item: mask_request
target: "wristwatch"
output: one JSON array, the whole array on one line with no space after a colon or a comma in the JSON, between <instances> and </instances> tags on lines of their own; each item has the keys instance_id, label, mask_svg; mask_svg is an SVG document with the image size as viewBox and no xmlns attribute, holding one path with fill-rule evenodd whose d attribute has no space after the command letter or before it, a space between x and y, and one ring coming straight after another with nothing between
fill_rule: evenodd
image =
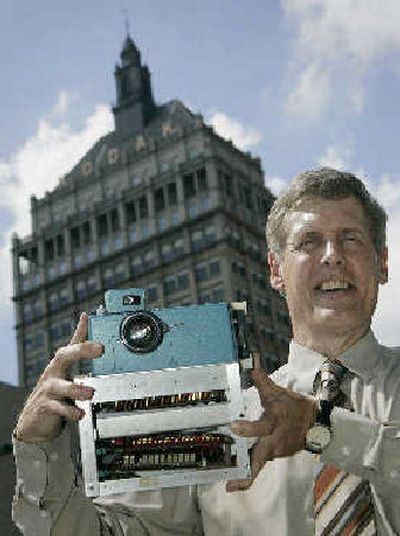
<instances>
[{"instance_id":1,"label":"wristwatch","mask_svg":"<svg viewBox=\"0 0 400 536\"><path fill-rule=\"evenodd\" d=\"M334 406L331 401L323 400L319 400L319 408L317 411L314 424L307 432L306 439L306 450L320 455L324 449L329 445L332 437L332 432L330 418L331 413Z\"/></svg>"}]
</instances>

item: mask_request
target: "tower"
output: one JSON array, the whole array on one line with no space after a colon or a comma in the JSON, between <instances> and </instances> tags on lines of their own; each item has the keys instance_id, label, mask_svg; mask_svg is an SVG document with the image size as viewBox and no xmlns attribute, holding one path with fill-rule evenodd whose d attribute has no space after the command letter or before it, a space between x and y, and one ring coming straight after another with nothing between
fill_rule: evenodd
<instances>
[{"instance_id":1,"label":"tower","mask_svg":"<svg viewBox=\"0 0 400 536\"><path fill-rule=\"evenodd\" d=\"M120 64L116 65L114 73L116 84L116 105L113 109L116 129L123 134L133 134L132 130L140 131L147 125L155 111L155 105L152 93L149 70L147 66L142 65L140 52L129 35L126 36L120 56Z\"/></svg>"}]
</instances>

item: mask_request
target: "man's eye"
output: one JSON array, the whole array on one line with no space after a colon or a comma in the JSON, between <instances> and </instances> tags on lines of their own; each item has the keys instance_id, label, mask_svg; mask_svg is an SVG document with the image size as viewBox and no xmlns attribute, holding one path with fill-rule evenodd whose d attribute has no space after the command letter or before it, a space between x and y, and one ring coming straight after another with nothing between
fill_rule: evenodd
<instances>
[{"instance_id":1,"label":"man's eye","mask_svg":"<svg viewBox=\"0 0 400 536\"><path fill-rule=\"evenodd\" d=\"M360 237L357 235L349 233L344 235L343 238L346 242L360 242Z\"/></svg>"},{"instance_id":2,"label":"man's eye","mask_svg":"<svg viewBox=\"0 0 400 536\"><path fill-rule=\"evenodd\" d=\"M315 238L306 238L302 240L301 240L298 245L299 249L309 249L313 247L317 244L317 239Z\"/></svg>"}]
</instances>

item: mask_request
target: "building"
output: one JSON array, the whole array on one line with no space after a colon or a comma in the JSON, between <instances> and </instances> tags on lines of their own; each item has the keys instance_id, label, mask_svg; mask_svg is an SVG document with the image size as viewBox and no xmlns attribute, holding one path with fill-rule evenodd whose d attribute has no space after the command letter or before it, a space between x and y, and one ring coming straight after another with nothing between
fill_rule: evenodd
<instances>
[{"instance_id":1,"label":"building","mask_svg":"<svg viewBox=\"0 0 400 536\"><path fill-rule=\"evenodd\" d=\"M260 159L238 150L231 142L219 137L200 115L195 115L178 100L158 106L153 97L148 67L142 64L140 52L131 38L127 35L115 73L116 87L115 130L99 140L53 190L40 199L31 198L32 234L23 238L13 237L14 298L16 310L20 385L32 386L55 349L68 341L78 311L91 310L102 301L105 289L134 286L146 288L148 306L248 300L249 309L247 320L252 348L261 352L263 365L270 370L286 359L290 327L285 303L269 286L265 260L266 246L264 230L266 216L274 197L265 186Z\"/></svg>"}]
</instances>

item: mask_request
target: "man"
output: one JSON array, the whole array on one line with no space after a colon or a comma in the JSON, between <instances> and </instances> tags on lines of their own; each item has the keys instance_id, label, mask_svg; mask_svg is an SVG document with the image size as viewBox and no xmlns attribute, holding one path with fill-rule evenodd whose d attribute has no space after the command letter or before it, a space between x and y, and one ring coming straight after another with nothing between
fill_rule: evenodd
<instances>
[{"instance_id":1,"label":"man","mask_svg":"<svg viewBox=\"0 0 400 536\"><path fill-rule=\"evenodd\" d=\"M91 398L92 390L73 385L66 377L68 367L83 358L97 358L103 349L94 343L86 341L87 317L82 316L70 345L58 351L39 381L17 423L15 438L18 478L13 517L27 535L163 535L172 534L213 536L347 534L369 534L392 535L400 533L400 352L379 346L369 328L376 303L378 286L387 281L387 255L385 245L385 213L369 194L360 180L350 174L324 168L301 174L274 205L267 224L268 256L272 286L286 296L293 327L293 336L288 363L273 374L271 379L261 370L254 371L253 376L264 411L259 420L232 424L237 434L259 437L252 451L253 480L228 483L226 491L224 483L114 496L92 502L82 497L70 458L68 429L62 430L61 420L76 421L82 416L71 400ZM320 370L327 364L342 373L337 386L347 404L345 408L322 399L323 387L335 384L336 378L325 381ZM335 470L335 490L340 490L341 504L333 495L335 516L332 520L325 511L332 498L318 480L327 471ZM351 498L337 483L353 486ZM257 406L257 392L253 389L249 406ZM324 505L315 511L314 498L322 501ZM361 505L355 522L353 505ZM328 434L315 436L314 431L323 429Z\"/></svg>"}]
</instances>

